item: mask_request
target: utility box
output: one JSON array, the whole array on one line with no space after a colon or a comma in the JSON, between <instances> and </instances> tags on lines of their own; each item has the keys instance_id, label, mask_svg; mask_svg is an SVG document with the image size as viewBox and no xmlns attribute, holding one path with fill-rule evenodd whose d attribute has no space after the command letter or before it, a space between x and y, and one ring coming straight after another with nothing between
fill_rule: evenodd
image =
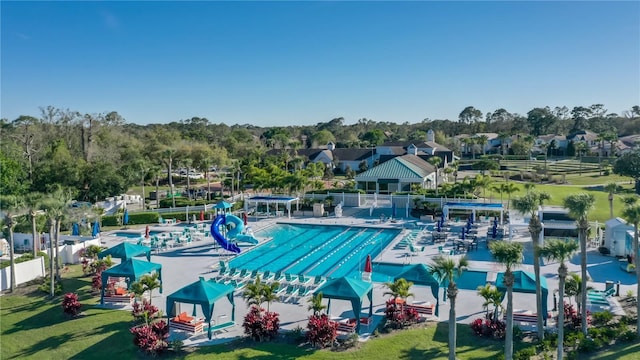
<instances>
[{"instance_id":1,"label":"utility box","mask_svg":"<svg viewBox=\"0 0 640 360\"><path fill-rule=\"evenodd\" d=\"M313 213L314 217L323 217L324 215L324 204L322 203L315 203L313 206Z\"/></svg>"}]
</instances>

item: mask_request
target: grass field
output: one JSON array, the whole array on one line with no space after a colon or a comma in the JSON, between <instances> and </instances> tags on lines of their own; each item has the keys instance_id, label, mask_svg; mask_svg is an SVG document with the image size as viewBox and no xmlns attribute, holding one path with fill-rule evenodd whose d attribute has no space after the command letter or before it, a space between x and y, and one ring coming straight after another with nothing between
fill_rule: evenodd
<instances>
[{"instance_id":1,"label":"grass field","mask_svg":"<svg viewBox=\"0 0 640 360\"><path fill-rule=\"evenodd\" d=\"M140 354L132 343L132 336L128 330L132 325L132 317L128 311L96 308L97 297L90 293L90 279L81 275L80 266L71 266L69 271L63 275L64 290L77 292L83 305L83 315L75 319L66 318L60 306L61 296L49 301L42 292L28 292L21 288L16 294L8 294L0 297L1 335L0 359L124 359L149 358ZM389 334L384 334L361 345L357 348L339 352L324 350L319 351L295 344L277 343L254 343L242 339L233 343L185 350L179 354L164 355L160 358L193 359L227 359L231 360L252 359L358 359L376 360L403 359L447 359L448 323L438 323L422 328L400 331ZM503 351L503 342L474 336L468 325L460 324L458 328L457 357L461 359L496 359ZM627 360L636 359L640 344L619 345L603 353L591 356L581 355L580 359L618 359ZM515 345L515 351L532 345L518 341Z\"/></svg>"},{"instance_id":2,"label":"grass field","mask_svg":"<svg viewBox=\"0 0 640 360\"><path fill-rule=\"evenodd\" d=\"M624 190L614 196L614 216L621 216L624 204L622 201L623 196L632 194L633 188L633 184L628 183L628 178L624 178L616 175L602 176L585 175L581 177L577 176L567 176L567 181L572 183L567 185L553 184L535 184L537 190L546 192L550 194L551 198L546 204L551 205L562 205L564 198L573 193L580 192L590 193L594 195L596 202L594 208L589 214L589 220L594 221L598 221L602 223L609 219L609 208L608 193L597 188L596 185L606 184L610 182L617 182ZM525 194L524 183L514 182L519 189L519 191L511 195L511 199ZM500 193L487 190L486 197L496 200L500 200ZM499 184L503 180L497 179L496 184ZM503 201L507 201L506 195L503 195Z\"/></svg>"}]
</instances>

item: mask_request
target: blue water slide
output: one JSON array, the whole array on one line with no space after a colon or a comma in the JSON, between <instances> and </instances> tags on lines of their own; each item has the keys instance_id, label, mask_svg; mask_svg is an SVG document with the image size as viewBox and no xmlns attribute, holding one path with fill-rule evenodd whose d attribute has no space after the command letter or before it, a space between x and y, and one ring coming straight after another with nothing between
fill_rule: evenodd
<instances>
[{"instance_id":1,"label":"blue water slide","mask_svg":"<svg viewBox=\"0 0 640 360\"><path fill-rule=\"evenodd\" d=\"M231 242L220 233L220 226L226 224L225 215L221 215L217 216L211 226L211 234L221 247L228 251L236 253L240 253L241 251L239 247L235 244Z\"/></svg>"},{"instance_id":2,"label":"blue water slide","mask_svg":"<svg viewBox=\"0 0 640 360\"><path fill-rule=\"evenodd\" d=\"M243 220L238 217L234 215L228 214L226 217L226 222L227 224L231 223L235 226L227 232L227 237L234 240L238 242L243 242L253 244L255 245L258 244L258 240L253 236L249 234L244 234L244 229L245 229Z\"/></svg>"}]
</instances>

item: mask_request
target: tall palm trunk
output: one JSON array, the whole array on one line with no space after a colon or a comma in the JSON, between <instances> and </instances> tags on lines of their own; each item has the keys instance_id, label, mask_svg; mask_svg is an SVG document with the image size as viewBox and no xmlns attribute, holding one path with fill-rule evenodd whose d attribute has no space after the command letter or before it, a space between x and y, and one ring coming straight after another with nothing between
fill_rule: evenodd
<instances>
[{"instance_id":1,"label":"tall palm trunk","mask_svg":"<svg viewBox=\"0 0 640 360\"><path fill-rule=\"evenodd\" d=\"M53 219L49 219L49 265L50 287L50 296L52 299L55 295L55 281L54 272L55 274L54 265L54 235L55 223Z\"/></svg>"},{"instance_id":2,"label":"tall palm trunk","mask_svg":"<svg viewBox=\"0 0 640 360\"><path fill-rule=\"evenodd\" d=\"M567 274L568 270L563 261L560 266L558 271L559 279L559 286L558 293L559 291L558 320L558 338L557 359L562 360L563 356L564 326L564 291L565 281Z\"/></svg>"},{"instance_id":3,"label":"tall palm trunk","mask_svg":"<svg viewBox=\"0 0 640 360\"><path fill-rule=\"evenodd\" d=\"M540 234L542 230L542 226L537 216L532 216L529 224L529 228L532 239L534 258L533 260L536 290L536 305L538 337L540 341L544 339L544 322L543 317L547 314L543 314L541 280L541 274L540 276L541 268L540 264L539 247L543 245L539 243Z\"/></svg>"},{"instance_id":4,"label":"tall palm trunk","mask_svg":"<svg viewBox=\"0 0 640 360\"><path fill-rule=\"evenodd\" d=\"M33 247L32 246L33 251L33 255L34 259L37 258L37 254L39 251L39 241L37 231L36 216L36 212L32 209L29 214L30 215L32 231L32 235Z\"/></svg>"},{"instance_id":5,"label":"tall palm trunk","mask_svg":"<svg viewBox=\"0 0 640 360\"><path fill-rule=\"evenodd\" d=\"M640 295L640 265L638 259L639 249L639 245L638 243L639 241L638 225L637 221L634 225L634 243L633 247L634 255L634 261L636 272L637 282L636 287L637 285L636 294L637 314L639 314L637 317L637 332L640 336L640 301L637 299Z\"/></svg>"},{"instance_id":6,"label":"tall palm trunk","mask_svg":"<svg viewBox=\"0 0 640 360\"><path fill-rule=\"evenodd\" d=\"M504 276L504 284L507 289L507 316L506 323L505 346L505 360L512 360L513 358L513 294L514 276L511 269L507 269Z\"/></svg>"},{"instance_id":7,"label":"tall palm trunk","mask_svg":"<svg viewBox=\"0 0 640 360\"><path fill-rule=\"evenodd\" d=\"M456 350L457 328L456 320L455 303L456 297L458 292L457 288L454 284L450 283L447 291L450 301L449 324L449 360L456 360Z\"/></svg>"},{"instance_id":8,"label":"tall palm trunk","mask_svg":"<svg viewBox=\"0 0 640 360\"><path fill-rule=\"evenodd\" d=\"M159 190L159 177L156 173L156 182L155 186L156 190L156 209L158 209L160 208L159 203L160 199Z\"/></svg>"},{"instance_id":9,"label":"tall palm trunk","mask_svg":"<svg viewBox=\"0 0 640 360\"><path fill-rule=\"evenodd\" d=\"M614 215L613 214L613 203L614 197L612 193L609 193L608 197L609 205L610 215L610 219L613 219Z\"/></svg>"},{"instance_id":10,"label":"tall palm trunk","mask_svg":"<svg viewBox=\"0 0 640 360\"><path fill-rule=\"evenodd\" d=\"M15 224L11 218L8 225L9 236L10 268L10 292L14 292L16 287L15 266L14 242L14 228Z\"/></svg>"},{"instance_id":11,"label":"tall palm trunk","mask_svg":"<svg viewBox=\"0 0 640 360\"><path fill-rule=\"evenodd\" d=\"M60 266L59 249L60 229L60 225L61 221L59 218L55 223L55 243L54 247L55 255L55 274L56 280L60 281Z\"/></svg>"},{"instance_id":12,"label":"tall palm trunk","mask_svg":"<svg viewBox=\"0 0 640 360\"><path fill-rule=\"evenodd\" d=\"M581 286L583 290L581 293L581 304L586 305L587 301L587 248L586 250L587 243L586 239L587 235L588 223L585 219L579 221L579 236L581 251L580 249L581 265ZM586 306L582 306L580 313L581 315L581 330L586 337L587 333L587 311Z\"/></svg>"}]
</instances>

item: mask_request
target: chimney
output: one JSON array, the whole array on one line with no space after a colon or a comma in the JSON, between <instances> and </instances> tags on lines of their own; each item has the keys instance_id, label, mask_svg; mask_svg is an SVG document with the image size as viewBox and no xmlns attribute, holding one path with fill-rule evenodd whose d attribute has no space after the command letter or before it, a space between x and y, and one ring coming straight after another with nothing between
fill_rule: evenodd
<instances>
[{"instance_id":1,"label":"chimney","mask_svg":"<svg viewBox=\"0 0 640 360\"><path fill-rule=\"evenodd\" d=\"M430 142L434 142L435 136L434 131L431 129L430 128L427 132L427 137L426 135L427 140L425 141Z\"/></svg>"}]
</instances>

